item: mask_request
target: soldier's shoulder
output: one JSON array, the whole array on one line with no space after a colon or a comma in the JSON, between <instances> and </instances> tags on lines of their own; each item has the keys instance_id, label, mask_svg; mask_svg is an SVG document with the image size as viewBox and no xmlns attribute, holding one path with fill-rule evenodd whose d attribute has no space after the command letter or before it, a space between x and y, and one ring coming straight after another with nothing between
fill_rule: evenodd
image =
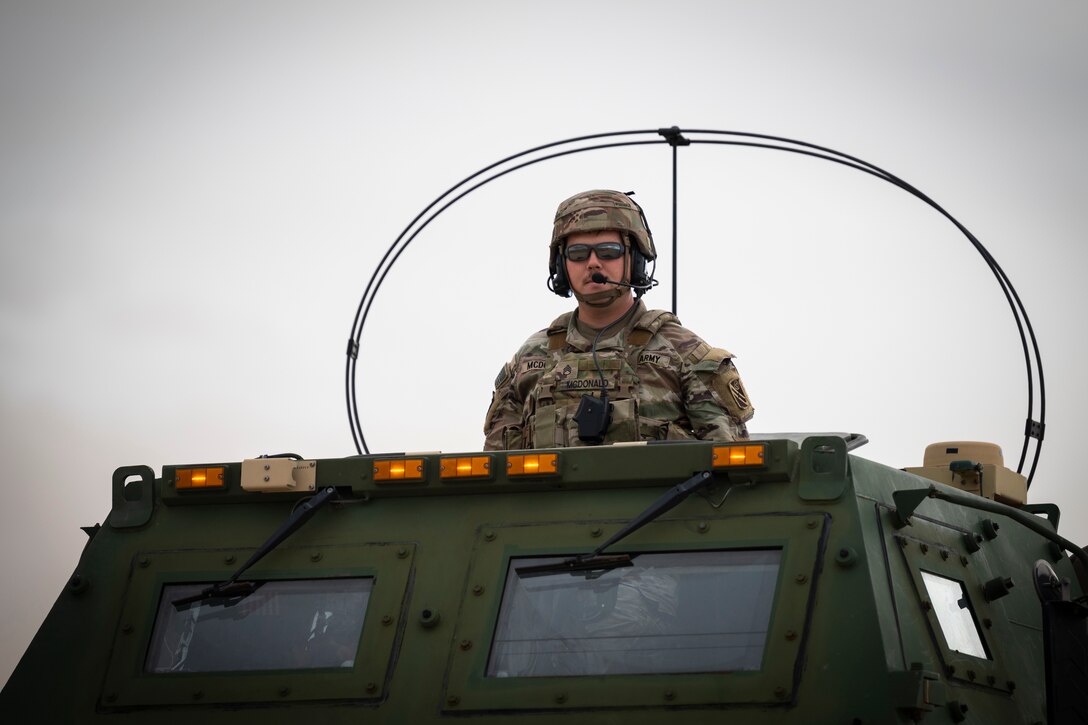
<instances>
[{"instance_id":1,"label":"soldier's shoulder","mask_svg":"<svg viewBox=\"0 0 1088 725\"><path fill-rule=\"evenodd\" d=\"M548 326L532 334L521 346L515 356L517 359L526 355L546 354L549 349L549 338L553 335L565 333L573 313L568 312L558 317Z\"/></svg>"},{"instance_id":2,"label":"soldier's shoulder","mask_svg":"<svg viewBox=\"0 0 1088 725\"><path fill-rule=\"evenodd\" d=\"M542 350L547 352L548 346L549 328L544 328L531 334L520 347L515 355L516 359Z\"/></svg>"},{"instance_id":3,"label":"soldier's shoulder","mask_svg":"<svg viewBox=\"0 0 1088 725\"><path fill-rule=\"evenodd\" d=\"M717 362L734 357L732 353L722 348L713 347L691 329L684 327L676 316L666 311L653 310L649 313L663 313L660 318L661 322L657 329L652 342L670 347L691 362L698 362L711 357Z\"/></svg>"},{"instance_id":4,"label":"soldier's shoulder","mask_svg":"<svg viewBox=\"0 0 1088 725\"><path fill-rule=\"evenodd\" d=\"M698 345L703 339L691 330L683 326L679 319L673 313L662 310L650 310L643 316L643 320L649 321L654 333L654 339L662 341L674 347L681 346L687 347L686 343L693 341Z\"/></svg>"}]
</instances>

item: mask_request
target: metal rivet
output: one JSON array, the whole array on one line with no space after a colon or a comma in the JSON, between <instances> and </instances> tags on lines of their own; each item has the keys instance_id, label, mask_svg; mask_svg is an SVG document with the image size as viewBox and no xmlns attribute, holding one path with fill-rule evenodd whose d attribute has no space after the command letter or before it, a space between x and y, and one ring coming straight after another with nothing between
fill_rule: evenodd
<instances>
[{"instance_id":1,"label":"metal rivet","mask_svg":"<svg viewBox=\"0 0 1088 725\"><path fill-rule=\"evenodd\" d=\"M942 560L946 560L948 559L950 554L947 550L943 549L941 549L939 553Z\"/></svg>"},{"instance_id":2,"label":"metal rivet","mask_svg":"<svg viewBox=\"0 0 1088 725\"><path fill-rule=\"evenodd\" d=\"M457 706L460 702L460 698L455 695L448 696L446 701L448 705L453 706Z\"/></svg>"},{"instance_id":3,"label":"metal rivet","mask_svg":"<svg viewBox=\"0 0 1088 725\"><path fill-rule=\"evenodd\" d=\"M268 476L264 476L263 479L265 482L269 482L270 481L270 477Z\"/></svg>"},{"instance_id":4,"label":"metal rivet","mask_svg":"<svg viewBox=\"0 0 1088 725\"><path fill-rule=\"evenodd\" d=\"M993 624L992 620L988 618L984 618L982 621L984 627L988 629L990 629L991 628Z\"/></svg>"},{"instance_id":5,"label":"metal rivet","mask_svg":"<svg viewBox=\"0 0 1088 725\"><path fill-rule=\"evenodd\" d=\"M322 552L315 552L310 555L310 560L313 562L319 562L323 557Z\"/></svg>"},{"instance_id":6,"label":"metal rivet","mask_svg":"<svg viewBox=\"0 0 1088 725\"><path fill-rule=\"evenodd\" d=\"M233 555L227 555L224 559L224 564L230 565L231 564L235 563L236 559L237 558Z\"/></svg>"},{"instance_id":7,"label":"metal rivet","mask_svg":"<svg viewBox=\"0 0 1088 725\"><path fill-rule=\"evenodd\" d=\"M697 525L697 530L701 533L705 533L709 529L709 525L704 521L700 521Z\"/></svg>"},{"instance_id":8,"label":"metal rivet","mask_svg":"<svg viewBox=\"0 0 1088 725\"><path fill-rule=\"evenodd\" d=\"M150 564L150 560L147 556L139 558L138 565L142 568L147 568Z\"/></svg>"},{"instance_id":9,"label":"metal rivet","mask_svg":"<svg viewBox=\"0 0 1088 725\"><path fill-rule=\"evenodd\" d=\"M496 536L495 531L487 531L484 535L484 539L489 542L495 540Z\"/></svg>"},{"instance_id":10,"label":"metal rivet","mask_svg":"<svg viewBox=\"0 0 1088 725\"><path fill-rule=\"evenodd\" d=\"M663 694L665 701L674 701L676 696L674 691L670 690L666 690Z\"/></svg>"},{"instance_id":11,"label":"metal rivet","mask_svg":"<svg viewBox=\"0 0 1088 725\"><path fill-rule=\"evenodd\" d=\"M594 527L590 532L591 537L598 538L602 535L603 531L600 527Z\"/></svg>"},{"instance_id":12,"label":"metal rivet","mask_svg":"<svg viewBox=\"0 0 1088 725\"><path fill-rule=\"evenodd\" d=\"M923 543L920 546L921 553L924 555L928 553L929 547L927 544Z\"/></svg>"},{"instance_id":13,"label":"metal rivet","mask_svg":"<svg viewBox=\"0 0 1088 725\"><path fill-rule=\"evenodd\" d=\"M127 634L131 634L133 630L133 625L126 623L121 628L122 633Z\"/></svg>"},{"instance_id":14,"label":"metal rivet","mask_svg":"<svg viewBox=\"0 0 1088 725\"><path fill-rule=\"evenodd\" d=\"M365 687L366 691L369 693L373 693L377 691L377 684L374 682L368 682Z\"/></svg>"},{"instance_id":15,"label":"metal rivet","mask_svg":"<svg viewBox=\"0 0 1088 725\"><path fill-rule=\"evenodd\" d=\"M799 584L803 584L808 581L807 575L802 573L795 576L795 582Z\"/></svg>"},{"instance_id":16,"label":"metal rivet","mask_svg":"<svg viewBox=\"0 0 1088 725\"><path fill-rule=\"evenodd\" d=\"M316 463L314 462L310 462L308 466L312 468L315 467Z\"/></svg>"},{"instance_id":17,"label":"metal rivet","mask_svg":"<svg viewBox=\"0 0 1088 725\"><path fill-rule=\"evenodd\" d=\"M484 592L484 587L479 584L475 584L472 589L472 593L476 596L481 596Z\"/></svg>"},{"instance_id":18,"label":"metal rivet","mask_svg":"<svg viewBox=\"0 0 1088 725\"><path fill-rule=\"evenodd\" d=\"M811 529L815 529L818 525L818 521L814 519L806 522L806 524L807 528Z\"/></svg>"},{"instance_id":19,"label":"metal rivet","mask_svg":"<svg viewBox=\"0 0 1088 725\"><path fill-rule=\"evenodd\" d=\"M463 639L460 643L460 649L465 651L470 650L472 646L472 642L467 639Z\"/></svg>"},{"instance_id":20,"label":"metal rivet","mask_svg":"<svg viewBox=\"0 0 1088 725\"><path fill-rule=\"evenodd\" d=\"M968 669L967 674L969 680L973 681L975 680L977 676L975 671L973 670L969 670Z\"/></svg>"},{"instance_id":21,"label":"metal rivet","mask_svg":"<svg viewBox=\"0 0 1088 725\"><path fill-rule=\"evenodd\" d=\"M390 626L394 621L391 615L386 614L382 616L381 620L382 626Z\"/></svg>"},{"instance_id":22,"label":"metal rivet","mask_svg":"<svg viewBox=\"0 0 1088 725\"><path fill-rule=\"evenodd\" d=\"M408 553L407 549L403 547L397 549L396 556L402 559L407 557Z\"/></svg>"},{"instance_id":23,"label":"metal rivet","mask_svg":"<svg viewBox=\"0 0 1088 725\"><path fill-rule=\"evenodd\" d=\"M790 641L796 639L797 635L796 631L792 630L787 630L785 634L785 638Z\"/></svg>"},{"instance_id":24,"label":"metal rivet","mask_svg":"<svg viewBox=\"0 0 1088 725\"><path fill-rule=\"evenodd\" d=\"M554 695L554 701L558 704L564 704L567 700L567 694L563 692L559 692Z\"/></svg>"},{"instance_id":25,"label":"metal rivet","mask_svg":"<svg viewBox=\"0 0 1088 725\"><path fill-rule=\"evenodd\" d=\"M779 699L784 699L787 695L787 689L781 686L779 686L774 689L774 696Z\"/></svg>"},{"instance_id":26,"label":"metal rivet","mask_svg":"<svg viewBox=\"0 0 1088 725\"><path fill-rule=\"evenodd\" d=\"M962 566L966 567L968 564L968 559L965 555L960 555L959 559Z\"/></svg>"},{"instance_id":27,"label":"metal rivet","mask_svg":"<svg viewBox=\"0 0 1088 725\"><path fill-rule=\"evenodd\" d=\"M928 611L932 609L932 604L930 601L926 600L922 600L921 603L923 610Z\"/></svg>"},{"instance_id":28,"label":"metal rivet","mask_svg":"<svg viewBox=\"0 0 1088 725\"><path fill-rule=\"evenodd\" d=\"M287 697L291 691L289 687L283 686L278 689L278 693L280 697Z\"/></svg>"},{"instance_id":29,"label":"metal rivet","mask_svg":"<svg viewBox=\"0 0 1088 725\"><path fill-rule=\"evenodd\" d=\"M88 588L89 584L88 580L78 573L74 573L67 583L67 587L70 592L74 594L80 594Z\"/></svg>"},{"instance_id":30,"label":"metal rivet","mask_svg":"<svg viewBox=\"0 0 1088 725\"><path fill-rule=\"evenodd\" d=\"M947 670L948 674L951 676L955 675L956 671L956 667L953 665L948 665Z\"/></svg>"}]
</instances>

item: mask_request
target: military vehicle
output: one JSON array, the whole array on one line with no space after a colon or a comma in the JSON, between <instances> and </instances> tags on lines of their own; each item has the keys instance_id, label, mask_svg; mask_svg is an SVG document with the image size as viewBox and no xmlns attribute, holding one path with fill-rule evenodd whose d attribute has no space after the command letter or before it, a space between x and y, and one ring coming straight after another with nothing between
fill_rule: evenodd
<instances>
[{"instance_id":1,"label":"military vehicle","mask_svg":"<svg viewBox=\"0 0 1088 725\"><path fill-rule=\"evenodd\" d=\"M1087 720L1086 553L1058 534L1060 514L1054 505L1026 503L1030 478L1007 469L996 445L952 441L931 445L920 468L899 471L857 455L866 438L856 434L780 434L736 442L668 441L519 451L371 454L315 460L287 454L230 462L119 468L113 475L111 510L103 524L92 527L81 560L0 696L0 710L19 721L112 723L373 722L788 723L1075 723ZM360 444L350 372L357 347L349 349L349 412ZM1028 431L1039 446L1042 421Z\"/></svg>"}]
</instances>

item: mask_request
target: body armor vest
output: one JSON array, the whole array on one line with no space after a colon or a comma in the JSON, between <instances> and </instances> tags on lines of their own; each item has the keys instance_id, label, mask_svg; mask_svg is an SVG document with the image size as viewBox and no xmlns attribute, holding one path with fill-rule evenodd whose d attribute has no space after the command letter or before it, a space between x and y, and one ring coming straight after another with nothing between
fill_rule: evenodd
<instances>
[{"instance_id":1,"label":"body armor vest","mask_svg":"<svg viewBox=\"0 0 1088 725\"><path fill-rule=\"evenodd\" d=\"M673 415L656 418L650 416L662 402L651 403L641 389L639 370L645 346L665 322L677 320L671 313L658 310L643 312L630 329L623 330L597 343L597 365L590 349L578 350L568 343L567 335L572 313L561 316L548 329L548 360L526 404L526 414L523 432L525 448L563 447L585 445L578 436L578 426L574 418L583 394L599 395L602 389L607 389L609 401L613 407L611 423L605 435L605 442L695 438L685 418L676 419L677 412L682 410L680 375L681 360L678 355L654 351L654 363L676 382L671 391L654 390L655 399L674 397Z\"/></svg>"}]
</instances>

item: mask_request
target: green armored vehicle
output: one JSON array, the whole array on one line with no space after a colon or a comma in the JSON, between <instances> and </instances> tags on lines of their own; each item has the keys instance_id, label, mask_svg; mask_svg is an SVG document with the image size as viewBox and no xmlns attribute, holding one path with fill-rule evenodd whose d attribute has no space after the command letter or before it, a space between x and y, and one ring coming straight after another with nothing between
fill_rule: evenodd
<instances>
[{"instance_id":1,"label":"green armored vehicle","mask_svg":"<svg viewBox=\"0 0 1088 725\"><path fill-rule=\"evenodd\" d=\"M290 454L228 462L121 468L113 476L113 506L102 526L93 526L79 564L0 696L0 711L16 721L100 723L419 723L436 722L533 723L1088 723L1088 556L1058 533L1060 515L1055 505L1026 503L1032 475L1020 476L1030 439L1043 440L1042 376L1039 368L1039 422L1030 387L1027 436L1017 473L1006 468L998 447L954 440L929 446L921 467L899 471L856 455L865 437L846 434L781 434L734 442L647 441L568 448L455 453L370 454L362 437L353 383L362 325L387 269L424 226L464 193L523 165L568 153L559 143L536 148L539 158L516 155L469 177L423 211L391 247L363 296L348 349L348 411L359 456L313 460ZM743 133L724 141L673 128L655 132L673 150L694 143L746 144L830 158L893 182L945 212L904 182L858 159L807 144ZM1031 382L1027 316L997 263L979 246L1018 318ZM581 151L651 141L601 143L606 134L573 140Z\"/></svg>"},{"instance_id":2,"label":"green armored vehicle","mask_svg":"<svg viewBox=\"0 0 1088 725\"><path fill-rule=\"evenodd\" d=\"M94 529L78 567L3 692L3 709L47 722L364 722L518 721L639 722L1030 723L1047 721L1047 689L1084 686L1084 677L1047 648L1067 646L1083 613L1048 615L1085 591L1062 547L1081 553L1056 534L1057 510L1009 506L968 491L1016 497L1016 476L996 463L947 454L956 464L930 466L944 485L849 454L858 437L812 436L723 444L692 442L456 455L366 456L314 461L272 458L192 466L120 469L114 476L114 506L103 526Z\"/></svg>"}]
</instances>

